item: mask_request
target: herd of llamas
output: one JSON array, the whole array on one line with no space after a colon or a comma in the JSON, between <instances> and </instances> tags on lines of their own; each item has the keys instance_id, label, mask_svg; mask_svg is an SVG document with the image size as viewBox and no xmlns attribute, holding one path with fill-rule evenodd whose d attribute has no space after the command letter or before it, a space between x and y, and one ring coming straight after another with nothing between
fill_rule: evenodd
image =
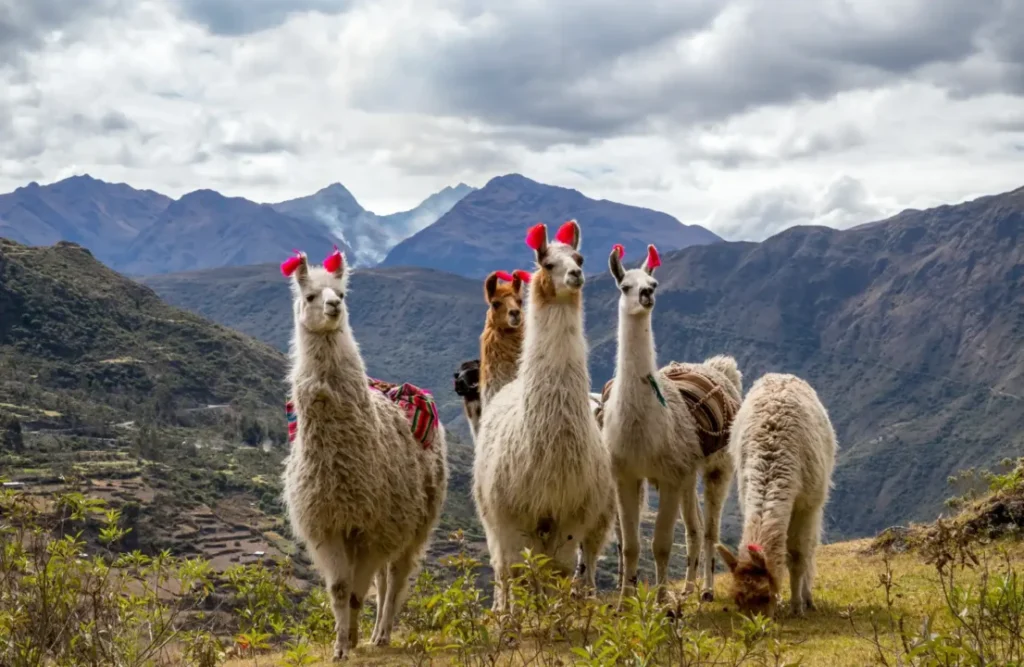
<instances>
[{"instance_id":1,"label":"herd of llamas","mask_svg":"<svg viewBox=\"0 0 1024 667\"><path fill-rule=\"evenodd\" d=\"M639 268L626 269L622 245L613 247L607 264L619 290L618 349L614 376L599 395L591 392L582 292L585 283L579 224L571 219L550 239L544 223L527 230L526 243L536 258L536 271L494 272L483 283L488 309L477 360L463 363L454 375L475 445L472 495L485 533L494 574L493 609L506 611L512 603L510 573L527 548L544 555L578 586L596 591L596 561L616 531L621 596L635 595L640 544L640 514L648 484L660 494L652 544L659 600L665 600L674 529L681 510L687 546L685 592L695 591L701 562L701 599L712 600L716 552L731 571L732 595L741 611L775 614L788 569L793 614L811 609L815 558L837 450L834 428L813 387L795 375L767 373L743 395L742 375L733 356L718 355L698 363L674 363L658 368L652 324L660 259L653 245ZM378 599L371 643L385 645L444 505L448 477L446 436L429 393L410 385L394 386L369 379L344 305L350 267L337 249L316 267L300 251L281 265L293 293L294 332L291 349L290 404L296 423L283 478L290 525L324 579L336 621L335 657L341 659L358 644L358 616L372 582ZM742 538L736 553L719 543L721 514L735 473L743 522ZM697 495L698 477L704 482L703 518Z\"/></svg>"}]
</instances>

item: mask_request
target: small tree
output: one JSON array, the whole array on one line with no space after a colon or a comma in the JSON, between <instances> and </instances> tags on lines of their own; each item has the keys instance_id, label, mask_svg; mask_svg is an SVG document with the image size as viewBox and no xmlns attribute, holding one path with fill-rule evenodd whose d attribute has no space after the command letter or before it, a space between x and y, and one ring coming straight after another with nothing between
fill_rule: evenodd
<instances>
[{"instance_id":1,"label":"small tree","mask_svg":"<svg viewBox=\"0 0 1024 667\"><path fill-rule=\"evenodd\" d=\"M24 444L20 420L16 416L0 414L0 444L5 449L11 450L17 453L21 453L24 448Z\"/></svg>"}]
</instances>

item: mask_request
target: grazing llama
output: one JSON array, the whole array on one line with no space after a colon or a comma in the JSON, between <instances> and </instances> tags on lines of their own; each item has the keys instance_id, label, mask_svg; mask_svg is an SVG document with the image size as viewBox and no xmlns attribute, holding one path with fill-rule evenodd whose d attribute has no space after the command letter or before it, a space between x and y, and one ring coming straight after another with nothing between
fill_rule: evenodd
<instances>
[{"instance_id":1,"label":"grazing llama","mask_svg":"<svg viewBox=\"0 0 1024 667\"><path fill-rule=\"evenodd\" d=\"M359 613L372 580L376 576L378 610L372 641L379 646L389 643L395 616L441 511L447 488L446 440L443 425L433 420L418 441L403 408L368 384L364 363L351 331L344 299L349 275L342 254L336 249L320 267L308 265L303 252L282 264L282 272L290 278L294 301L294 335L291 348L291 395L298 426L284 473L284 496L293 532L308 550L327 587L336 622L335 659L341 659L357 645Z\"/></svg>"},{"instance_id":2,"label":"grazing llama","mask_svg":"<svg viewBox=\"0 0 1024 667\"><path fill-rule=\"evenodd\" d=\"M454 373L454 391L462 400L465 415L471 431L471 435L475 441L481 410L481 398L479 392L480 360L463 361Z\"/></svg>"},{"instance_id":3,"label":"grazing llama","mask_svg":"<svg viewBox=\"0 0 1024 667\"><path fill-rule=\"evenodd\" d=\"M527 244L535 251L538 267L530 282L525 337L517 376L485 404L478 433L473 486L474 498L485 532L495 574L494 609L507 609L511 601L508 589L511 565L520 560L524 547L546 555L566 574L572 571L572 556L579 546L580 558L575 574L596 589L596 559L607 540L614 510L614 490L609 458L591 408L582 298L583 277L579 225L573 220L564 224L550 244L544 223L532 227L527 236Z\"/></svg>"},{"instance_id":4,"label":"grazing llama","mask_svg":"<svg viewBox=\"0 0 1024 667\"><path fill-rule=\"evenodd\" d=\"M836 437L826 410L812 387L802 379L788 374L768 373L753 384L734 421L729 450L737 469L739 500L744 519L742 537L737 556L720 544L718 550L732 574L732 595L742 611L770 615L775 613L780 594L780 586L787 562L790 579L792 612L801 616L806 608L814 609L811 591L815 570L815 553L821 537L823 511L832 485L831 478L837 451Z\"/></svg>"},{"instance_id":5,"label":"grazing llama","mask_svg":"<svg viewBox=\"0 0 1024 667\"><path fill-rule=\"evenodd\" d=\"M699 364L674 363L658 369L651 321L658 283L652 274L661 263L655 246L649 244L647 257L639 269L623 269L624 247L616 244L609 258L610 271L620 289L617 362L614 380L606 388L607 398L602 407L603 435L611 457L618 492L619 520L616 529L620 545L620 582L623 597L635 592L640 543L639 520L645 480L658 489L660 499L652 543L659 600L664 601L675 525L681 505L687 538L686 592L693 591L700 557L704 551L703 599L713 599L714 548L719 539L721 517L733 469L726 450L728 426L742 397L741 376L732 357L717 356ZM697 498L697 480L703 472L706 525L701 545L702 520Z\"/></svg>"}]
</instances>

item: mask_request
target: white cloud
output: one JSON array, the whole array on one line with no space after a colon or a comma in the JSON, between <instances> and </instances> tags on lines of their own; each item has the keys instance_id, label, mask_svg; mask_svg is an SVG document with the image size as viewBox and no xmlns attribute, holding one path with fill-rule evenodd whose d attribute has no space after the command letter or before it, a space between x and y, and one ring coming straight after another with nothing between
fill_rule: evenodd
<instances>
[{"instance_id":1,"label":"white cloud","mask_svg":"<svg viewBox=\"0 0 1024 667\"><path fill-rule=\"evenodd\" d=\"M479 186L496 174L513 171L592 195L660 209L733 238L762 238L794 223L848 226L909 207L921 207L1019 187L1024 179L1024 51L1020 37L1021 3L1011 0L793 0L784 4L737 0L613 2L609 0L508 3L489 0L203 0L89 1L41 0L28 12L15 0L0 0L0 139L0 191L82 172L176 195L203 187L268 202L308 194L333 181L342 181L366 207L381 213L412 207L428 194L460 180Z\"/></svg>"}]
</instances>

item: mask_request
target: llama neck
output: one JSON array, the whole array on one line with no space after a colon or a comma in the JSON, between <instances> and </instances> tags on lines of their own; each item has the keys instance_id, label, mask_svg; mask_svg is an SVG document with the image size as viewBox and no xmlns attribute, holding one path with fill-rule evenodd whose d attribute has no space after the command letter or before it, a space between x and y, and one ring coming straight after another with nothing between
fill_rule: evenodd
<instances>
[{"instance_id":1,"label":"llama neck","mask_svg":"<svg viewBox=\"0 0 1024 667\"><path fill-rule=\"evenodd\" d=\"M630 380L629 386L640 385L634 379L644 380L648 376L657 374L656 355L650 312L637 316L633 316L620 312L618 328L618 343L616 367L616 377L625 380Z\"/></svg>"},{"instance_id":2,"label":"llama neck","mask_svg":"<svg viewBox=\"0 0 1024 667\"><path fill-rule=\"evenodd\" d=\"M481 398L484 403L506 384L516 377L519 354L523 343L522 326L508 331L492 328L489 323L480 336L480 373L479 382Z\"/></svg>"},{"instance_id":3,"label":"llama neck","mask_svg":"<svg viewBox=\"0 0 1024 667\"><path fill-rule=\"evenodd\" d=\"M340 408L344 411L366 411L370 409L370 402L365 365L355 340L348 331L348 325L346 321L340 330L324 333L312 332L301 326L296 326L292 349L293 361L291 379L295 396L300 401L304 389L309 388L319 392L326 388L335 395Z\"/></svg>"},{"instance_id":4,"label":"llama neck","mask_svg":"<svg viewBox=\"0 0 1024 667\"><path fill-rule=\"evenodd\" d=\"M564 415L556 414L552 407L568 408L582 416L590 414L589 398L590 378L587 363L587 345L585 337L582 306L578 301L571 303L545 303L537 300L529 307L519 370L526 410L531 415L549 415L558 420L565 419Z\"/></svg>"}]
</instances>

